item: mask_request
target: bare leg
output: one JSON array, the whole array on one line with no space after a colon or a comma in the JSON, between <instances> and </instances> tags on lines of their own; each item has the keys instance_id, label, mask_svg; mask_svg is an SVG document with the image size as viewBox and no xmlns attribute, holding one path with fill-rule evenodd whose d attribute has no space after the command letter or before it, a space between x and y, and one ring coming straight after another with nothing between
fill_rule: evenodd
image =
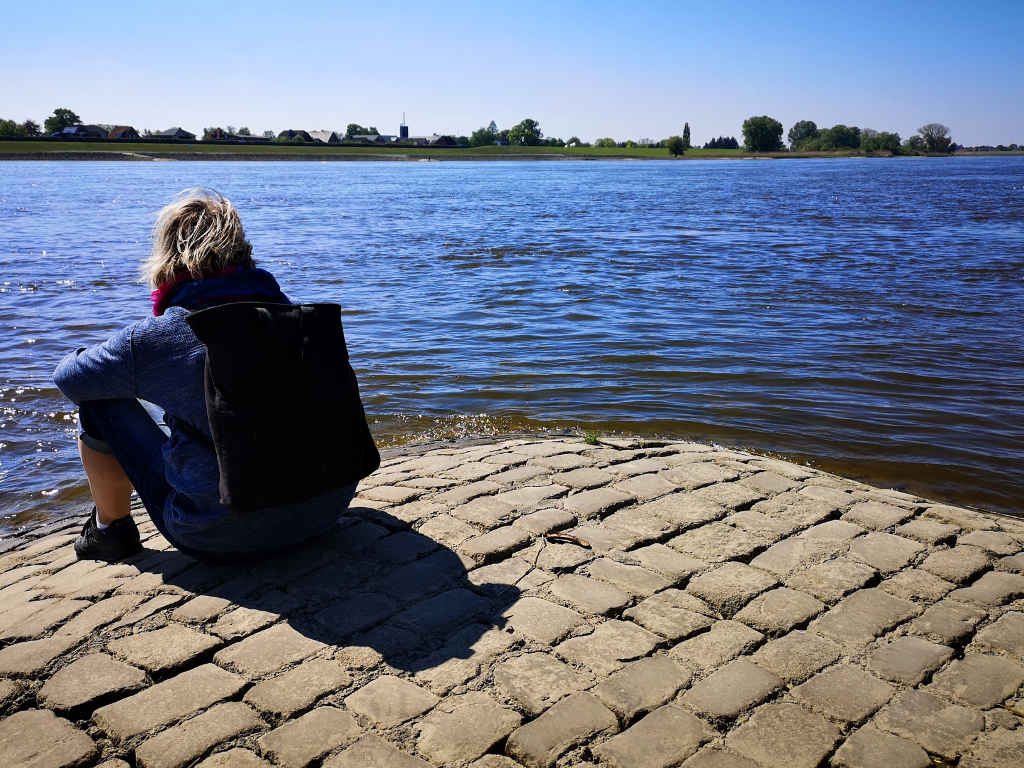
<instances>
[{"instance_id":1,"label":"bare leg","mask_svg":"<svg viewBox=\"0 0 1024 768\"><path fill-rule=\"evenodd\" d=\"M130 514L130 497L132 490L132 485L124 470L114 455L97 451L79 440L78 445L82 463L88 479L90 490L96 506L98 519L102 524L107 525Z\"/></svg>"}]
</instances>

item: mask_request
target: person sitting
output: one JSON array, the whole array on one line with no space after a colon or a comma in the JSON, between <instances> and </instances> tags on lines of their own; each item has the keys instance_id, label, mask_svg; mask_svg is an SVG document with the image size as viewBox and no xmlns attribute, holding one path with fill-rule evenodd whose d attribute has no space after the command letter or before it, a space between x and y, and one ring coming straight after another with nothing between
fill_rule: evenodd
<instances>
[{"instance_id":1,"label":"person sitting","mask_svg":"<svg viewBox=\"0 0 1024 768\"><path fill-rule=\"evenodd\" d=\"M250 559L292 547L331 528L353 498L358 481L378 468L380 459L369 432L345 346L337 304L300 305L291 303L270 273L256 266L237 211L230 201L213 190L187 189L157 214L152 254L143 263L143 275L152 288L153 316L128 325L101 344L72 351L56 366L53 383L80 408L79 452L95 506L74 545L78 558L116 561L141 550L140 535L130 513L130 494L134 487L155 527L176 549L202 560L226 562ZM143 402L162 409L165 429L157 423Z\"/></svg>"}]
</instances>

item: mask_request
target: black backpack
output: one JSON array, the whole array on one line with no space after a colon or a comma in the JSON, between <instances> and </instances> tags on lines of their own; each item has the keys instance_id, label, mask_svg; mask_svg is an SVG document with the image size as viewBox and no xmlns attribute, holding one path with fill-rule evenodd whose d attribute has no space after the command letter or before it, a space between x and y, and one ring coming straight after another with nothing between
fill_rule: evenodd
<instances>
[{"instance_id":1,"label":"black backpack","mask_svg":"<svg viewBox=\"0 0 1024 768\"><path fill-rule=\"evenodd\" d=\"M378 468L380 457L369 430L353 370L350 364L341 321L341 308L335 304L284 304L264 302L232 302L192 312L187 317L188 324L207 350L204 384L208 418L219 469L220 503L240 512L304 501L362 480Z\"/></svg>"}]
</instances>

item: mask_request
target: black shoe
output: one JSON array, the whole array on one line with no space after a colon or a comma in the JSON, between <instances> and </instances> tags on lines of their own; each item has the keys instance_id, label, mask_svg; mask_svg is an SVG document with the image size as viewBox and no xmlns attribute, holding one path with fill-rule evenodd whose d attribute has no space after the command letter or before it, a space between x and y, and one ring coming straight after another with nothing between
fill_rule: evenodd
<instances>
[{"instance_id":1,"label":"black shoe","mask_svg":"<svg viewBox=\"0 0 1024 768\"><path fill-rule=\"evenodd\" d=\"M141 548L139 531L134 521L130 515L115 521L102 531L96 526L96 511L94 506L83 528L81 535L76 539L74 547L79 559L89 559L113 562L138 552Z\"/></svg>"}]
</instances>

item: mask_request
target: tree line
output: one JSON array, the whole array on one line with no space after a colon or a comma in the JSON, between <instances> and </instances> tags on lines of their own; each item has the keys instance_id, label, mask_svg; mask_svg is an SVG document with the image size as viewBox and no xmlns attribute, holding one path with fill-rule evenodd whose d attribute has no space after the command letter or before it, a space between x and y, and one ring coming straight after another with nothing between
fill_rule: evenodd
<instances>
[{"instance_id":1,"label":"tree line","mask_svg":"<svg viewBox=\"0 0 1024 768\"><path fill-rule=\"evenodd\" d=\"M960 148L950 137L950 129L941 123L928 123L919 128L917 134L902 141L898 133L838 124L828 128L820 128L812 120L799 120L791 127L787 135L791 151L827 151L860 150L866 153L887 152L894 154L949 154ZM742 127L746 151L759 152L772 152L785 151L782 139L783 128L782 123L766 115L747 118Z\"/></svg>"},{"instance_id":2,"label":"tree line","mask_svg":"<svg viewBox=\"0 0 1024 768\"><path fill-rule=\"evenodd\" d=\"M791 152L859 150L866 153L885 152L893 154L940 154L965 149L952 140L949 128L941 123L926 123L914 135L903 140L898 133L838 124L820 129L813 120L800 120L793 124L786 135ZM508 129L499 129L494 121L466 136L452 137L456 145L475 147L494 145L615 148L662 147L675 157L691 149L691 133L689 123L684 123L681 133L655 142L618 141L610 137L598 138L591 144L573 136L566 140L556 137L545 137L537 120L527 117ZM743 149L749 152L785 152L782 123L767 115L749 117L742 123ZM78 115L68 108L56 108L41 126L30 118L22 122L0 118L0 138L32 137L59 133L65 128L83 123ZM249 127L204 128L203 138L207 140L254 136ZM705 143L703 149L741 149L736 137L718 136ZM364 135L380 135L376 127L349 123L343 135L344 140ZM985 149L1016 150L1015 144L1010 146L968 148L976 151ZM263 138L288 142L269 130L262 133ZM147 129L141 135L148 136L153 134Z\"/></svg>"}]
</instances>

